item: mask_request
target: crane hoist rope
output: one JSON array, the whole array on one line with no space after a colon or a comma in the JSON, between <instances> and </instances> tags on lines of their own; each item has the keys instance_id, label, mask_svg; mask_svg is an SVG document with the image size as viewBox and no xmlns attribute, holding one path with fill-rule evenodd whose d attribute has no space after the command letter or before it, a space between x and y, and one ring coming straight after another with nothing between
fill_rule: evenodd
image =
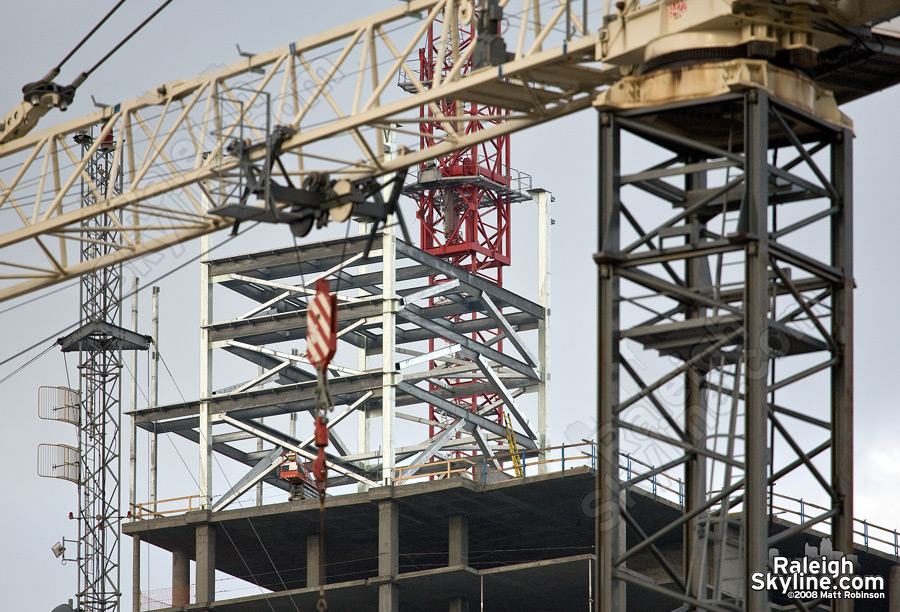
<instances>
[{"instance_id":1,"label":"crane hoist rope","mask_svg":"<svg viewBox=\"0 0 900 612\"><path fill-rule=\"evenodd\" d=\"M126 0L120 0L60 62L40 80L22 86L23 101L0 122L0 144L22 136L35 127L39 118L55 106L64 112L73 101L77 88L94 72L174 0L166 0L126 36L90 68L82 72L68 85L59 85L54 80L60 73L62 67L96 32L121 6Z\"/></svg>"},{"instance_id":2,"label":"crane hoist rope","mask_svg":"<svg viewBox=\"0 0 900 612\"><path fill-rule=\"evenodd\" d=\"M324 550L325 516L325 508L324 503L327 484L327 470L325 450L328 444L328 415L334 405L328 388L327 367L336 351L337 331L337 296L330 291L330 284L327 279L321 278L316 281L316 294L308 304L307 317L307 349L309 361L316 368L317 376L314 412L315 418L314 441L318 451L311 470L314 477L319 499L320 518L319 541L319 551ZM324 612L327 608L324 589L324 583L320 580L319 597L317 604L317 612Z\"/></svg>"}]
</instances>

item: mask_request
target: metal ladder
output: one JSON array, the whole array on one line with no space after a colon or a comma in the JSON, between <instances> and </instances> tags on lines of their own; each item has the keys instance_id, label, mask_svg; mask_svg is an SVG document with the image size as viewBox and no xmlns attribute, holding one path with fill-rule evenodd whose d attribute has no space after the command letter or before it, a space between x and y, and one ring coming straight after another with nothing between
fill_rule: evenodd
<instances>
[{"instance_id":1,"label":"metal ladder","mask_svg":"<svg viewBox=\"0 0 900 612\"><path fill-rule=\"evenodd\" d=\"M521 459L516 441L515 436L508 413L504 411L504 415L506 428L507 438L514 469L516 476L520 478L523 476L523 472Z\"/></svg>"}]
</instances>

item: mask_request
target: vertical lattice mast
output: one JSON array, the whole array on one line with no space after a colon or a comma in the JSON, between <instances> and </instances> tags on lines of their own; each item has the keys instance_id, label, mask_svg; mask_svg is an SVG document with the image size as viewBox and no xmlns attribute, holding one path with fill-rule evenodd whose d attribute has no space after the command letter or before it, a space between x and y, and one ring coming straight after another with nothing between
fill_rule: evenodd
<instances>
[{"instance_id":1,"label":"vertical lattice mast","mask_svg":"<svg viewBox=\"0 0 900 612\"><path fill-rule=\"evenodd\" d=\"M80 610L94 612L118 610L120 595L120 534L119 530L121 389L120 385L121 351L117 340L108 334L93 334L90 341L82 342L79 352L80 390L82 401L82 426L80 431L81 479L79 483L79 567L78 606ZM92 323L120 326L121 265L97 269L81 277L80 322L82 327ZM89 157L86 166L87 179L83 180L81 188L82 206L86 207L122 191L121 172L111 177L115 152L111 129L96 148L92 133L81 132L74 138L82 148L82 154ZM84 237L81 252L81 261L94 261L118 250L118 235L111 214L83 221Z\"/></svg>"},{"instance_id":2,"label":"vertical lattice mast","mask_svg":"<svg viewBox=\"0 0 900 612\"><path fill-rule=\"evenodd\" d=\"M503 285L503 268L511 263L510 224L510 204L530 198L521 192L521 176L514 180L510 162L510 138L508 134L424 163L419 168L416 182L405 189L416 201L420 232L420 248L467 271L489 279L499 285ZM483 129L487 124L499 123L507 112L492 106L443 98L435 103L442 116L460 117L449 125L437 120L433 106L420 106L420 148L425 149L441 142L451 130L459 134L468 134ZM448 75L468 47L476 43L474 19L470 25L456 24L457 15L444 14L444 20L451 20L450 26L458 25L459 37L443 50L440 45L443 20L437 20L429 27L425 47L419 50L419 79L428 88ZM502 423L502 405L495 393L458 397L457 402L474 411L495 405L497 419ZM473 70L473 52L459 69L461 75ZM477 334L479 341L487 341L500 330L491 330ZM428 349L432 351L447 343L440 340L430 340ZM456 385L475 384L478 380L456 380ZM430 279L433 285L447 280L437 276ZM436 416L432 407L430 418L435 421ZM432 426L429 436L439 432Z\"/></svg>"},{"instance_id":3,"label":"vertical lattice mast","mask_svg":"<svg viewBox=\"0 0 900 612\"><path fill-rule=\"evenodd\" d=\"M737 609L760 612L794 603L787 595L754 587L750 575L766 571L770 550L786 547L788 538L803 528L830 530L835 551L852 552L852 415L852 134L849 126L823 111L820 116L784 99L809 83L785 71L783 83L769 89L744 84L714 98L686 88L681 99L647 100L638 108L601 107L599 133L599 303L597 524L598 575L596 586L599 612L626 611L625 594L647 589L677 605L699 610ZM664 526L642 524L625 499L637 479L621 478L619 452L634 448L655 464L684 470L684 511ZM776 526L777 503L799 487L824 501L797 528ZM635 579L624 569L641 554L654 557L676 588L666 589ZM683 567L676 568L658 552L660 536L678 530L684 533ZM625 137L646 147L646 159L623 163ZM853 601L837 599L832 610L848 610ZM707 66L723 75L730 67Z\"/></svg>"},{"instance_id":4,"label":"vertical lattice mast","mask_svg":"<svg viewBox=\"0 0 900 612\"><path fill-rule=\"evenodd\" d=\"M425 251L446 259L457 266L490 279L502 285L502 268L510 263L510 207L511 201L510 136L504 136L425 163L421 166L417 190L418 217L420 221L420 246ZM441 24L435 22L428 30L427 46L419 51L421 81L428 86L434 83L436 75L446 76L458 58L474 41L473 26L460 26L458 49L446 49L442 54L438 44ZM487 123L499 123L502 110L488 106L448 99L436 103L442 114L461 118L450 127L457 132L466 134L480 130ZM422 118L420 144L423 149L433 146L447 136L447 127L436 120L432 107L424 106L419 109ZM471 56L459 71L464 75L472 69Z\"/></svg>"}]
</instances>

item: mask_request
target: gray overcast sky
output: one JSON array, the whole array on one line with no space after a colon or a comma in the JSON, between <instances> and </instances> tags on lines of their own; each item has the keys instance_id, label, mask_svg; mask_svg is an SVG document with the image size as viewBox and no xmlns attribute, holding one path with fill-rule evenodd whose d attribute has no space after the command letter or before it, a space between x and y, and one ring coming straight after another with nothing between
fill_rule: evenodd
<instances>
[{"instance_id":1,"label":"gray overcast sky","mask_svg":"<svg viewBox=\"0 0 900 612\"><path fill-rule=\"evenodd\" d=\"M898 338L896 245L900 216L897 195L900 184L900 122L896 119L900 90L894 88L842 109L855 121L856 359L856 516L891 528L900 526L898 482L900 475L896 379ZM513 137L512 165L533 175L535 183L556 195L554 234L554 405L551 429L554 442L564 442L566 433L593 425L595 330L594 266L589 255L596 249L596 117L588 111ZM91 111L90 95L108 104L133 97L167 81L186 78L238 59L235 42L248 51L261 52L397 4L391 0L347 1L190 2L177 0L81 87L74 106L64 115L54 110L41 121L45 127ZM71 427L37 420L37 386L67 384L63 357L55 350L2 385L0 406L6 425L0 434L0 475L6 491L0 516L6 548L0 556L0 610L49 610L74 595L76 574L73 565L60 566L49 549L60 537L75 538L75 524L65 517L76 508L74 485L40 478L35 473L36 447L41 442L73 443ZM114 2L18 1L4 2L4 34L0 39L0 57L3 61L0 114L21 99L20 86L43 76L96 22ZM178 387L163 373L162 401L177 401L180 392L190 399L197 395L197 268L194 264L163 282L162 353L171 364ZM78 289L70 288L21 308L7 310L25 299L0 305L3 359L77 320ZM67 65L58 81L67 82L99 58L155 6L156 2L128 3ZM534 300L534 205L524 204L516 213L512 272L506 277L515 290ZM157 259L152 267L130 267L125 274L128 283L134 270L144 270L143 284L198 253L198 245L193 243ZM165 588L169 582L166 559L160 559L144 582L146 588ZM124 609L129 609L131 544L123 542ZM45 348L46 344L0 369L0 378ZM148 333L149 297L142 298L142 330ZM184 460L195 467L195 451L188 450ZM74 376L73 359L69 359L69 376ZM257 248L251 240L242 250Z\"/></svg>"}]
</instances>

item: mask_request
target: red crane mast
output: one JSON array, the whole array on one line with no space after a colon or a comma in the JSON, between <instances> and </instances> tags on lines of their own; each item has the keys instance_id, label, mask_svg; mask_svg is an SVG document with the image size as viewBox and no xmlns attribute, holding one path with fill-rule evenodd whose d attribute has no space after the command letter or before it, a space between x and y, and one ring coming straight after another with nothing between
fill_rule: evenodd
<instances>
[{"instance_id":1,"label":"red crane mast","mask_svg":"<svg viewBox=\"0 0 900 612\"><path fill-rule=\"evenodd\" d=\"M416 200L420 231L420 248L463 269L488 279L499 285L503 285L503 268L511 263L511 204L531 198L523 188L530 187L530 177L514 171L510 165L510 135L505 135L446 156L435 158L419 166L416 181L405 188L405 192ZM433 106L420 107L420 148L427 149L453 134L473 133L488 125L502 122L509 112L492 106L450 99L440 99L435 105L443 117L437 116ZM457 49L440 49L439 42L443 19L437 19L428 29L426 46L419 50L419 79L425 87L432 87L437 74L442 80L450 73L459 57L468 57L458 71L464 75L472 70L474 53L465 55L469 46L475 44L475 19L468 25L460 25ZM503 423L502 405L494 392L456 398L456 402L476 412L491 404L497 403L495 415L499 423ZM481 341L498 334L498 329L476 334ZM447 343L439 339L430 341L428 349L432 351ZM470 379L456 379L454 385L470 385L481 381ZM433 285L444 281L442 277L431 277ZM437 434L439 429L430 425L430 436ZM414 88L410 83L400 85L412 92ZM444 117L459 117L456 121L445 122ZM436 420L433 406L430 410L431 420ZM442 298L432 298L432 305Z\"/></svg>"}]
</instances>

